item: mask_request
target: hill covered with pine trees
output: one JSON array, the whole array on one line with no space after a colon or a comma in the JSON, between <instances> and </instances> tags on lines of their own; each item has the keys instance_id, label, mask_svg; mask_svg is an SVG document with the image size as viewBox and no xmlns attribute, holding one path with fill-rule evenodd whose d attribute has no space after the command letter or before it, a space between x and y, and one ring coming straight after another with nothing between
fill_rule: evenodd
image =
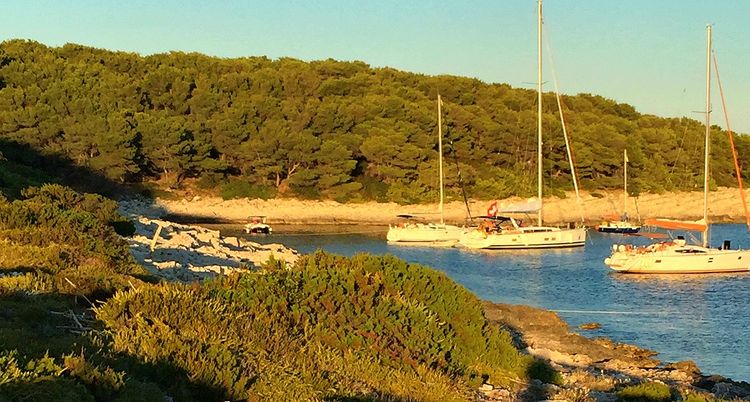
<instances>
[{"instance_id":1,"label":"hill covered with pine trees","mask_svg":"<svg viewBox=\"0 0 750 402\"><path fill-rule=\"evenodd\" d=\"M342 201L365 199L411 203L435 200L437 182L437 93L443 97L446 176L450 194L459 195L459 168L470 198L494 198L535 193L536 148L535 92L456 76L429 76L383 68L373 68L362 62L273 60L263 57L228 59L176 52L148 56L97 49L74 44L54 48L23 39L0 42L0 140L11 163L16 154L6 148L23 146L122 183L157 182L160 186L179 187L188 182L225 196L327 198ZM701 186L703 124L688 118L661 118L637 112L632 106L589 94L562 97L579 177L585 190L620 187L623 149L629 150L632 192L683 190ZM545 185L549 194L572 188L554 94L545 94ZM734 186L732 161L726 134L718 127L713 128L713 185ZM745 166L750 155L750 139L738 135L738 149ZM0 186L10 186L14 178L0 173Z\"/></svg>"}]
</instances>

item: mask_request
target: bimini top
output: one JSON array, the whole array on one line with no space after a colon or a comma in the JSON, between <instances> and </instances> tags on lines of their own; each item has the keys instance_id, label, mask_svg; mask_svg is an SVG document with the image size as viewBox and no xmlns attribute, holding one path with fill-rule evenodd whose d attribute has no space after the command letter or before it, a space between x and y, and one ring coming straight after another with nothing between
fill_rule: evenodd
<instances>
[{"instance_id":1,"label":"bimini top","mask_svg":"<svg viewBox=\"0 0 750 402\"><path fill-rule=\"evenodd\" d=\"M644 224L647 226L653 226L665 229L679 230L694 231L705 231L707 227L706 221L702 219L698 221L684 221L668 219L658 218L653 218L645 220Z\"/></svg>"},{"instance_id":2,"label":"bimini top","mask_svg":"<svg viewBox=\"0 0 750 402\"><path fill-rule=\"evenodd\" d=\"M498 212L505 213L530 213L539 211L541 205L539 201L535 198L531 198L523 202L516 203L500 208Z\"/></svg>"},{"instance_id":3,"label":"bimini top","mask_svg":"<svg viewBox=\"0 0 750 402\"><path fill-rule=\"evenodd\" d=\"M510 217L502 216L478 216L475 218L490 220L498 221L501 222L510 221L511 219Z\"/></svg>"}]
</instances>

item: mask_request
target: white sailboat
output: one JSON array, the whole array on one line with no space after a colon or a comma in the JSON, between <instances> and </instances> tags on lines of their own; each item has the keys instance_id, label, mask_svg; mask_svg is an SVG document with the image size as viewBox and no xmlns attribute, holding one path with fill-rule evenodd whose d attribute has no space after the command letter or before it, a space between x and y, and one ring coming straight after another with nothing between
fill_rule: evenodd
<instances>
[{"instance_id":1,"label":"white sailboat","mask_svg":"<svg viewBox=\"0 0 750 402\"><path fill-rule=\"evenodd\" d=\"M707 29L706 92L704 172L704 210L702 221L690 222L662 219L647 220L645 224L673 230L702 231L702 245L690 245L682 238L667 242L662 242L640 247L634 247L630 245L613 245L612 255L604 260L605 264L617 272L651 274L677 274L743 272L750 270L750 250L731 250L729 241L725 241L721 248L709 248L708 200L709 182L710 131L711 60L712 38L712 28L709 24Z\"/></svg>"},{"instance_id":2,"label":"white sailboat","mask_svg":"<svg viewBox=\"0 0 750 402\"><path fill-rule=\"evenodd\" d=\"M576 247L585 245L586 235L586 228L563 228L544 226L543 222L542 161L542 35L542 0L538 0L537 15L538 44L537 95L537 145L538 169L537 173L538 197L533 207L504 209L499 210L500 213L518 213L537 212L537 226L523 226L515 219L508 217L498 217L493 214L489 214L488 219L475 230L468 230L461 237L460 244L465 247L475 249L524 249Z\"/></svg>"},{"instance_id":3,"label":"white sailboat","mask_svg":"<svg viewBox=\"0 0 750 402\"><path fill-rule=\"evenodd\" d=\"M444 220L444 195L443 172L442 131L442 119L441 114L442 101L439 93L437 98L438 130L439 174L439 199L440 223L430 223L413 221L414 215L398 215L406 221L396 225L389 225L389 229L386 236L388 243L408 245L453 246L458 242L462 232L462 228L452 225L447 225Z\"/></svg>"},{"instance_id":4,"label":"white sailboat","mask_svg":"<svg viewBox=\"0 0 750 402\"><path fill-rule=\"evenodd\" d=\"M604 233L633 234L639 232L641 226L633 224L629 220L627 210L628 193L627 190L627 165L629 161L627 154L627 148L623 152L624 170L623 174L624 178L624 187L623 214L618 220L617 218L603 222L595 227L597 231Z\"/></svg>"}]
</instances>

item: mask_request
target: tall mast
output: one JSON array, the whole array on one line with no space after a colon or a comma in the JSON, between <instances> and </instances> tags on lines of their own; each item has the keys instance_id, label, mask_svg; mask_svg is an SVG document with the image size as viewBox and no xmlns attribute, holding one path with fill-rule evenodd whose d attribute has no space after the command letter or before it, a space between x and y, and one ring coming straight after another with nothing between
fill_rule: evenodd
<instances>
[{"instance_id":1,"label":"tall mast","mask_svg":"<svg viewBox=\"0 0 750 402\"><path fill-rule=\"evenodd\" d=\"M627 149L624 149L624 207L623 205L624 214L627 214L627 202L628 198L627 185L627 166L628 162Z\"/></svg>"},{"instance_id":2,"label":"tall mast","mask_svg":"<svg viewBox=\"0 0 750 402\"><path fill-rule=\"evenodd\" d=\"M542 99L542 0L538 0L538 55L537 88L538 106L537 110L538 114L537 130L538 134L538 192L539 207L537 220L538 222L538 226L542 226L543 214L542 209L543 205L542 178Z\"/></svg>"},{"instance_id":3,"label":"tall mast","mask_svg":"<svg viewBox=\"0 0 750 402\"><path fill-rule=\"evenodd\" d=\"M710 101L711 87L710 83L711 75L711 60L712 38L712 26L707 24L707 42L706 65L706 98L705 121L705 148L704 171L704 214L703 218L706 225L702 235L702 245L707 248L709 241L708 208L709 177L710 139L710 116L711 108Z\"/></svg>"},{"instance_id":4,"label":"tall mast","mask_svg":"<svg viewBox=\"0 0 750 402\"><path fill-rule=\"evenodd\" d=\"M443 205L444 201L443 178L443 164L442 141L442 124L441 111L442 101L439 93L437 97L438 117L438 135L439 157L439 170L440 198L440 202L439 206L440 214L440 223L444 225L444 209Z\"/></svg>"}]
</instances>

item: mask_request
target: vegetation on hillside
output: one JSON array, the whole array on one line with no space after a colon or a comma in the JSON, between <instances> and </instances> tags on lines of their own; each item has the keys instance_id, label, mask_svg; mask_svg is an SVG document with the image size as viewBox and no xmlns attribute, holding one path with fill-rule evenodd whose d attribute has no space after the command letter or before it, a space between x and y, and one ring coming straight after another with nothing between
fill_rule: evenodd
<instances>
[{"instance_id":1,"label":"vegetation on hillside","mask_svg":"<svg viewBox=\"0 0 750 402\"><path fill-rule=\"evenodd\" d=\"M126 243L115 233L132 234L132 227L115 212L115 203L97 195L81 194L56 184L24 189L20 200L0 199L0 352L0 400L163 400L166 395L178 400L433 400L472 400L476 386L485 381L511 387L535 377L554 382L558 378L548 366L518 352L508 333L488 323L477 298L439 272L390 257L359 256L349 259L320 252L301 259L292 270L272 259L263 270L188 286L169 283L152 284L152 277L129 256Z\"/></svg>"},{"instance_id":2,"label":"vegetation on hillside","mask_svg":"<svg viewBox=\"0 0 750 402\"><path fill-rule=\"evenodd\" d=\"M440 92L445 102L446 177L453 196L459 193L455 156L471 196L478 199L533 194L536 153L534 91L460 77L419 75L386 68L372 68L361 62L316 61L308 63L289 58L270 60L264 57L226 59L175 52L142 57L137 54L107 51L73 44L53 48L31 41L11 40L0 43L0 141L34 147L46 156L68 159L80 167L98 172L117 182L157 181L176 187L189 178L197 179L197 185L228 197L248 196L266 198L281 194L312 198L391 200L401 202L434 201L437 183L436 96ZM623 148L629 151L633 192L690 189L701 186L703 126L693 119L659 118L638 113L631 106L588 94L563 97L580 180L586 189L619 188ZM553 95L545 94L545 186L554 193L572 186ZM732 165L726 135L714 126L714 185L733 186ZM737 140L744 166L750 157L750 139L740 135Z\"/></svg>"},{"instance_id":3,"label":"vegetation on hillside","mask_svg":"<svg viewBox=\"0 0 750 402\"><path fill-rule=\"evenodd\" d=\"M305 257L292 269L271 259L262 270L188 286L158 282L130 257L126 242L118 235L132 235L133 225L116 213L116 203L99 195L81 194L57 183L28 188L19 182L10 189L20 189L15 200L0 198L0 400L48 401L163 401L167 396L180 401L231 400L471 400L482 381L513 387L535 378L556 382L558 376L546 365L518 352L507 333L487 321L477 298L439 272L390 257L357 256L351 259L320 253ZM18 165L7 170L12 173L24 167L31 175L18 179L31 184L46 174L31 167Z\"/></svg>"},{"instance_id":4,"label":"vegetation on hillside","mask_svg":"<svg viewBox=\"0 0 750 402\"><path fill-rule=\"evenodd\" d=\"M495 108L512 98L531 100L524 92L453 77L425 77L384 69L375 71L360 63L273 61L262 59L221 60L198 55L170 54L145 58L70 45L55 50L32 42L10 41L0 44L0 401L194 401L217 400L435 401L476 399L476 386L485 381L513 388L537 379L552 383L560 379L547 365L517 351L508 333L488 322L477 298L439 272L390 257L339 257L321 252L301 258L291 270L273 259L263 269L188 286L159 282L133 260L123 237L133 233L133 225L116 212L116 202L98 195L79 192L63 184L100 191L118 187L114 184L160 177L176 185L190 176L230 196L290 194L338 198L355 188L365 197L417 201L428 195L434 178L431 98L436 87L455 102L449 113L450 135L475 189L494 194L518 189L524 183L518 164L508 164L494 151L480 151L495 164L485 164L475 153L504 136L503 120L493 123ZM620 398L663 397L661 387L624 388ZM494 96L501 93L510 97L497 104Z\"/></svg>"},{"instance_id":5,"label":"vegetation on hillside","mask_svg":"<svg viewBox=\"0 0 750 402\"><path fill-rule=\"evenodd\" d=\"M540 377L547 381L556 380L551 369L516 350L507 333L489 324L476 297L441 274L424 267L406 263L393 257L358 256L350 259L320 252L304 257L291 271L271 261L262 272L225 277L201 286L156 286L118 294L101 309L98 316L110 330L115 349L149 362L167 362L185 371L198 381L221 391L222 397L243 400L416 400L429 401L470 400L475 387L486 381L510 387L531 377Z\"/></svg>"}]
</instances>

